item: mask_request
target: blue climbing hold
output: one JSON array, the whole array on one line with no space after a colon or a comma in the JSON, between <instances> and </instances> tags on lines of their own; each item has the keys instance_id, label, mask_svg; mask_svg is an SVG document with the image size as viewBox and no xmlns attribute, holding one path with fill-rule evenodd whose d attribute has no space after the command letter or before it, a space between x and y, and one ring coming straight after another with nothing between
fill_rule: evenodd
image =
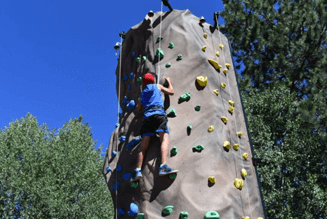
<instances>
[{"instance_id":1,"label":"blue climbing hold","mask_svg":"<svg viewBox=\"0 0 327 219\"><path fill-rule=\"evenodd\" d=\"M126 138L126 136L122 135L119 139L120 142L125 142Z\"/></svg>"},{"instance_id":2,"label":"blue climbing hold","mask_svg":"<svg viewBox=\"0 0 327 219\"><path fill-rule=\"evenodd\" d=\"M111 155L113 159L117 154L117 152L115 151L113 151Z\"/></svg>"},{"instance_id":3,"label":"blue climbing hold","mask_svg":"<svg viewBox=\"0 0 327 219\"><path fill-rule=\"evenodd\" d=\"M134 53L133 51L132 56L135 57L136 55L135 51Z\"/></svg>"},{"instance_id":4,"label":"blue climbing hold","mask_svg":"<svg viewBox=\"0 0 327 219\"><path fill-rule=\"evenodd\" d=\"M122 104L125 105L126 105L128 101L128 97L126 96L125 95L123 101L122 99Z\"/></svg>"},{"instance_id":5,"label":"blue climbing hold","mask_svg":"<svg viewBox=\"0 0 327 219\"><path fill-rule=\"evenodd\" d=\"M116 182L113 186L112 188L114 191L118 191L118 190L120 186L120 182Z\"/></svg>"},{"instance_id":6,"label":"blue climbing hold","mask_svg":"<svg viewBox=\"0 0 327 219\"><path fill-rule=\"evenodd\" d=\"M115 125L116 128L120 126L119 125L121 124L117 123Z\"/></svg>"},{"instance_id":7,"label":"blue climbing hold","mask_svg":"<svg viewBox=\"0 0 327 219\"><path fill-rule=\"evenodd\" d=\"M124 75L123 80L126 81L128 80L128 75Z\"/></svg>"},{"instance_id":8,"label":"blue climbing hold","mask_svg":"<svg viewBox=\"0 0 327 219\"><path fill-rule=\"evenodd\" d=\"M130 73L130 79L133 79L134 73L132 73L134 72Z\"/></svg>"},{"instance_id":9,"label":"blue climbing hold","mask_svg":"<svg viewBox=\"0 0 327 219\"><path fill-rule=\"evenodd\" d=\"M107 166L106 169L106 173L109 173L111 171L111 167L109 166Z\"/></svg>"},{"instance_id":10,"label":"blue climbing hold","mask_svg":"<svg viewBox=\"0 0 327 219\"><path fill-rule=\"evenodd\" d=\"M130 103L127 104L127 108L132 111L134 110L135 106L135 102L136 101L132 100L128 102Z\"/></svg>"},{"instance_id":11,"label":"blue climbing hold","mask_svg":"<svg viewBox=\"0 0 327 219\"><path fill-rule=\"evenodd\" d=\"M126 213L125 212L122 208L118 208L118 216L122 216Z\"/></svg>"},{"instance_id":12,"label":"blue climbing hold","mask_svg":"<svg viewBox=\"0 0 327 219\"><path fill-rule=\"evenodd\" d=\"M123 114L122 110L120 113L119 111L119 115L118 113L119 117L123 115Z\"/></svg>"},{"instance_id":13,"label":"blue climbing hold","mask_svg":"<svg viewBox=\"0 0 327 219\"><path fill-rule=\"evenodd\" d=\"M138 138L131 140L126 146L128 151L129 150L130 150L136 146L142 139L143 138L139 137Z\"/></svg>"},{"instance_id":14,"label":"blue climbing hold","mask_svg":"<svg viewBox=\"0 0 327 219\"><path fill-rule=\"evenodd\" d=\"M116 170L118 173L122 172L122 166L121 165L117 165Z\"/></svg>"},{"instance_id":15,"label":"blue climbing hold","mask_svg":"<svg viewBox=\"0 0 327 219\"><path fill-rule=\"evenodd\" d=\"M126 181L131 179L132 175L132 173L124 173L123 175L123 179L126 180Z\"/></svg>"},{"instance_id":16,"label":"blue climbing hold","mask_svg":"<svg viewBox=\"0 0 327 219\"><path fill-rule=\"evenodd\" d=\"M128 85L128 90L131 90L131 85Z\"/></svg>"},{"instance_id":17,"label":"blue climbing hold","mask_svg":"<svg viewBox=\"0 0 327 219\"><path fill-rule=\"evenodd\" d=\"M136 217L138 213L138 206L136 204L132 203L131 202L130 207L128 212L129 216L134 217Z\"/></svg>"}]
</instances>

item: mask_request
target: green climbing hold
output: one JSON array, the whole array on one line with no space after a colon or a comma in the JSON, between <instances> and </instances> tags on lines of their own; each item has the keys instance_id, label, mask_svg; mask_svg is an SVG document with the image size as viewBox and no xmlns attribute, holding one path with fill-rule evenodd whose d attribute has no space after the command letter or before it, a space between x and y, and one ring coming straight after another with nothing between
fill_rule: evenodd
<instances>
[{"instance_id":1,"label":"green climbing hold","mask_svg":"<svg viewBox=\"0 0 327 219\"><path fill-rule=\"evenodd\" d=\"M146 55L145 57L144 55L142 58L143 61L146 61L147 59Z\"/></svg>"},{"instance_id":2,"label":"green climbing hold","mask_svg":"<svg viewBox=\"0 0 327 219\"><path fill-rule=\"evenodd\" d=\"M202 145L197 145L192 148L195 150L201 152L203 149L204 151L204 146Z\"/></svg>"},{"instance_id":3,"label":"green climbing hold","mask_svg":"<svg viewBox=\"0 0 327 219\"><path fill-rule=\"evenodd\" d=\"M162 210L163 214L170 215L172 212L174 207L172 206L167 206Z\"/></svg>"},{"instance_id":4,"label":"green climbing hold","mask_svg":"<svg viewBox=\"0 0 327 219\"><path fill-rule=\"evenodd\" d=\"M176 179L177 174L175 173L171 173L173 174L169 174L169 178L172 180Z\"/></svg>"},{"instance_id":5,"label":"green climbing hold","mask_svg":"<svg viewBox=\"0 0 327 219\"><path fill-rule=\"evenodd\" d=\"M140 57L137 57L136 60L136 62L140 62Z\"/></svg>"},{"instance_id":6,"label":"green climbing hold","mask_svg":"<svg viewBox=\"0 0 327 219\"><path fill-rule=\"evenodd\" d=\"M171 63L167 63L166 65L166 69L167 68L171 67Z\"/></svg>"},{"instance_id":7,"label":"green climbing hold","mask_svg":"<svg viewBox=\"0 0 327 219\"><path fill-rule=\"evenodd\" d=\"M169 48L173 49L174 47L174 45L171 41L169 44Z\"/></svg>"},{"instance_id":8,"label":"green climbing hold","mask_svg":"<svg viewBox=\"0 0 327 219\"><path fill-rule=\"evenodd\" d=\"M182 55L180 53L177 57L177 60L182 60Z\"/></svg>"},{"instance_id":9,"label":"green climbing hold","mask_svg":"<svg viewBox=\"0 0 327 219\"><path fill-rule=\"evenodd\" d=\"M180 215L180 219L187 219L188 215L189 215L188 212L181 212Z\"/></svg>"},{"instance_id":10,"label":"green climbing hold","mask_svg":"<svg viewBox=\"0 0 327 219\"><path fill-rule=\"evenodd\" d=\"M140 77L136 80L139 82L142 82L142 77Z\"/></svg>"},{"instance_id":11,"label":"green climbing hold","mask_svg":"<svg viewBox=\"0 0 327 219\"><path fill-rule=\"evenodd\" d=\"M169 116L176 117L177 115L175 109L170 109L168 113L167 112L167 116Z\"/></svg>"},{"instance_id":12,"label":"green climbing hold","mask_svg":"<svg viewBox=\"0 0 327 219\"><path fill-rule=\"evenodd\" d=\"M161 59L164 58L164 53L162 49L160 48L158 48L156 52L156 56Z\"/></svg>"},{"instance_id":13,"label":"green climbing hold","mask_svg":"<svg viewBox=\"0 0 327 219\"><path fill-rule=\"evenodd\" d=\"M220 218L219 214L215 211L210 211L206 213L204 218L207 219L219 219Z\"/></svg>"},{"instance_id":14,"label":"green climbing hold","mask_svg":"<svg viewBox=\"0 0 327 219\"><path fill-rule=\"evenodd\" d=\"M158 42L160 42L163 38L164 37L158 36L157 41Z\"/></svg>"},{"instance_id":15,"label":"green climbing hold","mask_svg":"<svg viewBox=\"0 0 327 219\"><path fill-rule=\"evenodd\" d=\"M138 213L137 218L138 219L143 219L144 217L144 213Z\"/></svg>"},{"instance_id":16,"label":"green climbing hold","mask_svg":"<svg viewBox=\"0 0 327 219\"><path fill-rule=\"evenodd\" d=\"M163 86L167 88L168 87L168 83L165 79L164 85L163 83Z\"/></svg>"},{"instance_id":17,"label":"green climbing hold","mask_svg":"<svg viewBox=\"0 0 327 219\"><path fill-rule=\"evenodd\" d=\"M196 105L195 108L196 111L200 111L201 107L200 105Z\"/></svg>"},{"instance_id":18,"label":"green climbing hold","mask_svg":"<svg viewBox=\"0 0 327 219\"><path fill-rule=\"evenodd\" d=\"M171 155L176 155L178 151L175 145L171 150Z\"/></svg>"},{"instance_id":19,"label":"green climbing hold","mask_svg":"<svg viewBox=\"0 0 327 219\"><path fill-rule=\"evenodd\" d=\"M192 130L192 125L189 125L187 128L190 130Z\"/></svg>"},{"instance_id":20,"label":"green climbing hold","mask_svg":"<svg viewBox=\"0 0 327 219\"><path fill-rule=\"evenodd\" d=\"M179 101L186 101L190 100L191 96L190 92L188 92L183 94L179 97Z\"/></svg>"},{"instance_id":21,"label":"green climbing hold","mask_svg":"<svg viewBox=\"0 0 327 219\"><path fill-rule=\"evenodd\" d=\"M133 182L130 183L130 186L133 188L137 188L138 186L138 182L133 181Z\"/></svg>"}]
</instances>

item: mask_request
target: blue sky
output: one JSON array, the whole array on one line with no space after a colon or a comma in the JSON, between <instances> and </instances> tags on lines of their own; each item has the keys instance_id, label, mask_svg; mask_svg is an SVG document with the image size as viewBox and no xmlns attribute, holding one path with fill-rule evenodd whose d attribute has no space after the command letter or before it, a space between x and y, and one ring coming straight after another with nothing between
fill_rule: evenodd
<instances>
[{"instance_id":1,"label":"blue sky","mask_svg":"<svg viewBox=\"0 0 327 219\"><path fill-rule=\"evenodd\" d=\"M105 150L107 147L111 134L115 128L117 117L118 102L115 89L115 72L117 64L117 57L113 48L116 42L120 41L119 32L123 31L127 32L131 27L141 22L150 10L156 12L161 10L161 0L156 0L130 1L132 0L119 1L99 0L95 1L77 0L66 1L60 0L53 1L47 0L42 1L38 0L1 0L0 5L0 85L1 89L0 120L0 129L4 129L11 121L25 117L28 112L35 116L41 126L44 122L49 126L49 130L62 127L71 118L76 118L81 114L84 118L84 123L89 123L94 140L98 140L95 148L99 147L102 142ZM204 0L200 1L170 0L169 2L174 9L183 10L189 9L196 17L204 16L209 24L213 24L213 12L223 10L222 0ZM164 6L163 11L170 10ZM223 22L220 17L219 23Z\"/></svg>"}]
</instances>

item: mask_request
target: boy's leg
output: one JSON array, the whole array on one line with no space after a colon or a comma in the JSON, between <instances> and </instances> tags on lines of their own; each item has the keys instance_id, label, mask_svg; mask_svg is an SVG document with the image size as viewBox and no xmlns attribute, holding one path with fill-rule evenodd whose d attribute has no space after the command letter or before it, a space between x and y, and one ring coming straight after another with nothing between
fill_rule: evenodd
<instances>
[{"instance_id":1,"label":"boy's leg","mask_svg":"<svg viewBox=\"0 0 327 219\"><path fill-rule=\"evenodd\" d=\"M161 164L165 164L166 163L168 158L169 142L169 137L168 133L160 132L159 133L161 144Z\"/></svg>"},{"instance_id":2,"label":"boy's leg","mask_svg":"<svg viewBox=\"0 0 327 219\"><path fill-rule=\"evenodd\" d=\"M138 157L137 168L141 168L142 166L145 154L146 151L148 147L150 138L152 136L146 136L142 137L141 147L139 153L138 152Z\"/></svg>"}]
</instances>

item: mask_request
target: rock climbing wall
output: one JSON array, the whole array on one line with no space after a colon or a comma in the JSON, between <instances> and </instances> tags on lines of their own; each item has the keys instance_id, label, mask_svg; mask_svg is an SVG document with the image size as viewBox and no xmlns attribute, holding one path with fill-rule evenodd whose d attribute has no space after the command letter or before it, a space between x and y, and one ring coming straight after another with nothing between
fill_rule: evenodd
<instances>
[{"instance_id":1,"label":"rock climbing wall","mask_svg":"<svg viewBox=\"0 0 327 219\"><path fill-rule=\"evenodd\" d=\"M255 170L251 160L252 156L237 83L227 38L207 23L199 24L199 19L188 11L175 10L167 13L156 12L151 18L147 15L143 21L130 29L126 34L121 51L121 74L119 78L119 64L116 70L118 96L120 87L120 99L122 111L116 130L112 133L103 170L104 175L113 199L115 208L121 218L135 217L153 219L165 217L170 218L220 218L239 218L246 217L259 218L264 216ZM180 171L175 175L159 177L158 170L160 163L160 142L158 137L152 137L142 168L143 178L139 183L129 183L131 175L136 166L138 150L140 146L140 131L143 113L136 110L135 105L142 89L141 77L147 72L156 72L160 84L164 84L166 76L171 78L175 93L173 96L163 95L166 112L170 112L168 117L169 135L170 140L168 165ZM160 45L161 51L157 51Z\"/></svg>"}]
</instances>

